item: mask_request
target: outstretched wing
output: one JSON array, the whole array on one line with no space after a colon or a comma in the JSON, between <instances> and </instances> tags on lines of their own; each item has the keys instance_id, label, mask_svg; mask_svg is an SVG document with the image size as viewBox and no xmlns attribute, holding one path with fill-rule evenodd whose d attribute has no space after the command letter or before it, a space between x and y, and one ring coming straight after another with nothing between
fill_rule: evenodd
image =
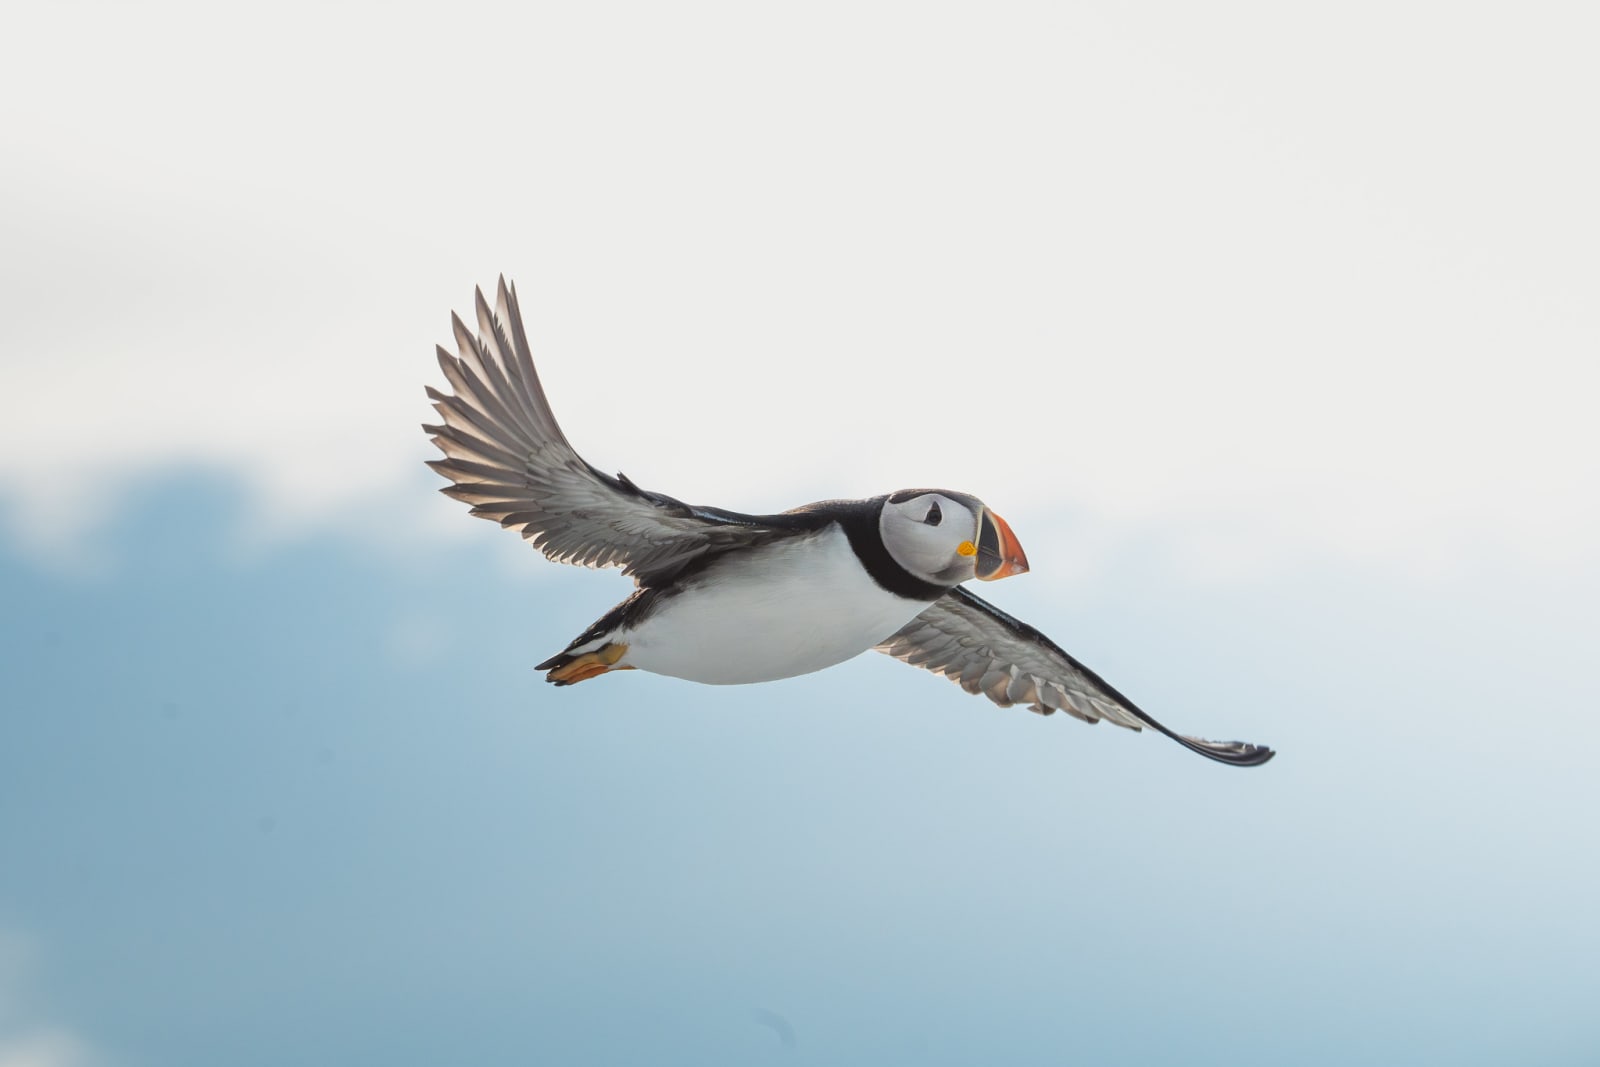
<instances>
[{"instance_id":1,"label":"outstretched wing","mask_svg":"<svg viewBox=\"0 0 1600 1067\"><path fill-rule=\"evenodd\" d=\"M667 579L695 560L733 547L758 543L791 533L782 516L760 517L696 506L636 486L624 476L610 477L589 464L570 446L553 415L533 364L515 293L502 277L497 288L497 315L491 313L481 288L476 293L477 337L452 314L458 356L438 347L439 363L453 394L426 389L444 423L423 426L446 457L428 464L453 483L440 491L472 506L472 513L517 530L553 561L593 567L617 566L640 582Z\"/></svg>"},{"instance_id":2,"label":"outstretched wing","mask_svg":"<svg viewBox=\"0 0 1600 1067\"><path fill-rule=\"evenodd\" d=\"M1155 720L1038 631L958 586L937 600L903 628L876 647L881 652L954 680L970 693L985 695L1001 707L1021 703L1044 715L1061 710L1093 724L1103 719L1136 730L1149 726L1194 751L1220 762L1243 766L1262 765L1275 754L1270 748L1238 742L1215 742L1177 734Z\"/></svg>"}]
</instances>

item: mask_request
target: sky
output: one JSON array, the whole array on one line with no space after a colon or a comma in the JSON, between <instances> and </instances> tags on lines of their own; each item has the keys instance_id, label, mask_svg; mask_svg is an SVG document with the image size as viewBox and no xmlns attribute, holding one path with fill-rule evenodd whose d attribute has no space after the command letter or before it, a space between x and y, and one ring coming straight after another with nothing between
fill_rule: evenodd
<instances>
[{"instance_id":1,"label":"sky","mask_svg":"<svg viewBox=\"0 0 1600 1067\"><path fill-rule=\"evenodd\" d=\"M34 5L0 46L0 354L7 384L0 464L0 1067L327 1063L1577 1063L1600 1051L1591 1000L1600 943L1594 649L1600 622L1600 432L1595 429L1600 223L1593 14L1581 5L957 5L278 5L249 17L207 5ZM756 512L925 484L976 493L1010 521L1034 570L982 593L1043 630L1176 730L1275 746L1272 764L1243 772L1202 761L1160 737L998 709L881 655L763 687L706 688L633 672L556 692L531 669L628 592L618 575L558 567L438 493L422 423L450 313L502 273L517 284L542 375L566 434L591 462L687 500Z\"/></svg>"}]
</instances>

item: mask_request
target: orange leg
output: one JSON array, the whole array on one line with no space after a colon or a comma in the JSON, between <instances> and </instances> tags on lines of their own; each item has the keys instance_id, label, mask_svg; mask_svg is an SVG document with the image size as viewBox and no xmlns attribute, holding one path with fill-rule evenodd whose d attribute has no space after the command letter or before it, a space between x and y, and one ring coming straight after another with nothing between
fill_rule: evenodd
<instances>
[{"instance_id":1,"label":"orange leg","mask_svg":"<svg viewBox=\"0 0 1600 1067\"><path fill-rule=\"evenodd\" d=\"M572 684L615 670L634 669L630 666L616 666L617 662L629 650L626 644L610 643L597 650L585 653L566 664L548 672L547 680L561 685Z\"/></svg>"}]
</instances>

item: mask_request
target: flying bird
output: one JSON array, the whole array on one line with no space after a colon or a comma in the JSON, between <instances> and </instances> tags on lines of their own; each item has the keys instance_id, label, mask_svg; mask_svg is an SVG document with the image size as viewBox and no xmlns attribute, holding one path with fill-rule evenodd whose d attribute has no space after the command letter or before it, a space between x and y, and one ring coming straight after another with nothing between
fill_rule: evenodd
<instances>
[{"instance_id":1,"label":"flying bird","mask_svg":"<svg viewBox=\"0 0 1600 1067\"><path fill-rule=\"evenodd\" d=\"M963 588L968 579L992 581L1028 571L1027 557L1008 523L972 494L940 489L908 489L860 500L827 500L764 516L692 505L590 466L572 447L557 424L533 363L516 295L501 277L493 312L480 288L475 295L477 334L452 314L457 355L438 347L439 364L452 392L426 389L443 423L423 427L445 456L428 464L452 483L441 491L472 506L471 513L517 531L553 561L598 568L620 567L637 589L538 668L558 687L633 668L709 684L756 683L817 671L873 649L948 678L1003 707L1020 704L1044 716L1059 710L1090 723L1105 720L1136 731L1147 726L1212 759L1237 766L1261 765L1275 754L1265 746L1203 740L1169 730L1038 631Z\"/></svg>"}]
</instances>

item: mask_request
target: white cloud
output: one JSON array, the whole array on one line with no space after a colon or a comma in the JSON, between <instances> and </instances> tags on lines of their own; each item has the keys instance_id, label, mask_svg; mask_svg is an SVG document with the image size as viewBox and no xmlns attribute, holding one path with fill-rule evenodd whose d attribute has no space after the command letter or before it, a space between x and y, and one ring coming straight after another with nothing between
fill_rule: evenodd
<instances>
[{"instance_id":1,"label":"white cloud","mask_svg":"<svg viewBox=\"0 0 1600 1067\"><path fill-rule=\"evenodd\" d=\"M0 928L0 1067L91 1067L101 1060L87 1041L62 1025L42 1020L30 992L30 977L34 964L34 951L27 940L16 931Z\"/></svg>"},{"instance_id":2,"label":"white cloud","mask_svg":"<svg viewBox=\"0 0 1600 1067\"><path fill-rule=\"evenodd\" d=\"M62 1030L38 1029L15 1036L0 1035L0 1067L87 1067L95 1061L87 1046L73 1035Z\"/></svg>"},{"instance_id":3,"label":"white cloud","mask_svg":"<svg viewBox=\"0 0 1600 1067\"><path fill-rule=\"evenodd\" d=\"M45 546L105 516L144 471L199 463L246 479L268 528L339 521L385 543L465 528L418 480L431 344L448 338L446 313L502 268L518 281L550 391L570 436L595 462L687 499L759 510L928 482L980 492L1034 543L1074 513L1102 539L1172 531L1202 572L1332 552L1408 569L1463 567L1486 553L1566 565L1600 544L1600 439L1590 412L1596 379L1600 152L1584 130L1600 77L1581 49L1595 16L1440 12L1426 4L1341 11L1167 8L1143 22L1115 8L1087 14L1042 4L986 14L867 5L788 12L731 6L615 11L530 4L427 17L346 8L238 27L197 6L164 22L105 9L86 38L63 9L32 9L34 49L2 74L35 101L8 136L22 165L4 175L6 418L0 422L0 485L20 533ZM67 46L90 80L59 76Z\"/></svg>"}]
</instances>

